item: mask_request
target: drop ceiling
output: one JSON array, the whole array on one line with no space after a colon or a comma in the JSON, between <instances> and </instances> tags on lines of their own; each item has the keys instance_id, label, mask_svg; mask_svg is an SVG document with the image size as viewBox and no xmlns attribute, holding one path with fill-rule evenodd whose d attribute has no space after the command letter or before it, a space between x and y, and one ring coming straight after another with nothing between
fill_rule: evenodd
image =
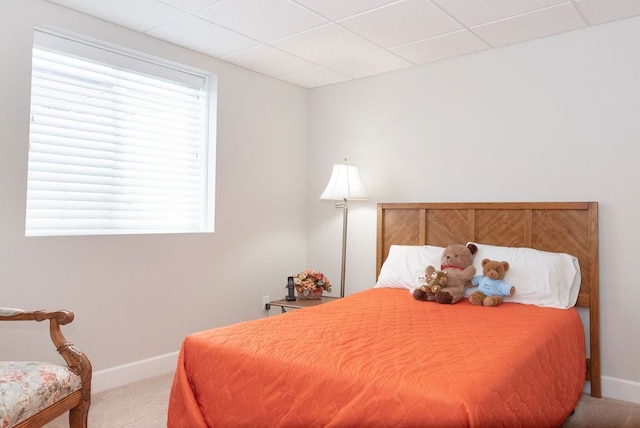
<instances>
[{"instance_id":1,"label":"drop ceiling","mask_svg":"<svg viewBox=\"0 0 640 428\"><path fill-rule=\"evenodd\" d=\"M220 59L260 73L307 88L312 88L370 76L517 43L640 15L640 0L306 0L47 0L62 6Z\"/></svg>"}]
</instances>

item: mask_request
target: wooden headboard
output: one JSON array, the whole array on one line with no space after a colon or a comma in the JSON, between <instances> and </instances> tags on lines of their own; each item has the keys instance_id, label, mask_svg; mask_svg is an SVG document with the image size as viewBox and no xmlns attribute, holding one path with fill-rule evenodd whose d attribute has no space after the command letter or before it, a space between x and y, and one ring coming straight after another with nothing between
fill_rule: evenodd
<instances>
[{"instance_id":1,"label":"wooden headboard","mask_svg":"<svg viewBox=\"0 0 640 428\"><path fill-rule=\"evenodd\" d=\"M591 396L601 397L599 322L598 210L598 202L525 202L511 203L494 202L488 203L378 203L376 274L377 278L391 245L425 245L446 246L453 243L465 244L470 241L493 245L534 248L546 251L568 253L579 259L582 280L577 306L587 308L589 312L590 351L587 366L586 379L591 382Z\"/></svg>"}]
</instances>

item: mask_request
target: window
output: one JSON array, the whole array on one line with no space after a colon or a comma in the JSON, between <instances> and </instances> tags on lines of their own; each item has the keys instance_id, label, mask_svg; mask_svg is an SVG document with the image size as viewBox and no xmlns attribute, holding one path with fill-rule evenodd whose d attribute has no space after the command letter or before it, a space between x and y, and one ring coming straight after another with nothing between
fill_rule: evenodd
<instances>
[{"instance_id":1,"label":"window","mask_svg":"<svg viewBox=\"0 0 640 428\"><path fill-rule=\"evenodd\" d=\"M214 141L209 141L208 135L214 135L213 89L214 76L179 68L128 52L36 29L33 51L30 136L25 235L30 236L205 232L213 231L213 213Z\"/></svg>"}]
</instances>

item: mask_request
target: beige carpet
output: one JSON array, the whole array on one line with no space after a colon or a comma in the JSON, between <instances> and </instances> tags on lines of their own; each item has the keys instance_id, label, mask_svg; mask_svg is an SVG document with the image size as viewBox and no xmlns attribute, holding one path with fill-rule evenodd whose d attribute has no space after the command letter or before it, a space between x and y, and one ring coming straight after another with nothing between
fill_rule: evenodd
<instances>
[{"instance_id":1,"label":"beige carpet","mask_svg":"<svg viewBox=\"0 0 640 428\"><path fill-rule=\"evenodd\" d=\"M588 395L583 395L582 399L579 401L574 414L568 418L562 426L564 428L640 428L640 404L636 404L607 398L593 398Z\"/></svg>"},{"instance_id":2,"label":"beige carpet","mask_svg":"<svg viewBox=\"0 0 640 428\"><path fill-rule=\"evenodd\" d=\"M89 415L89 428L157 428L166 427L166 417L169 394L172 380L172 374L167 374L99 393L92 396L92 403ZM606 398L598 399L585 395L579 402L575 412L562 426L562 428L640 428L640 405ZM47 424L45 428L68 428L68 417L65 415Z\"/></svg>"},{"instance_id":3,"label":"beige carpet","mask_svg":"<svg viewBox=\"0 0 640 428\"><path fill-rule=\"evenodd\" d=\"M89 415L88 427L93 428L159 428L167 426L167 409L173 373L165 375L151 378L138 382L98 393L93 395ZM45 428L69 428L68 415L63 415L45 426Z\"/></svg>"}]
</instances>

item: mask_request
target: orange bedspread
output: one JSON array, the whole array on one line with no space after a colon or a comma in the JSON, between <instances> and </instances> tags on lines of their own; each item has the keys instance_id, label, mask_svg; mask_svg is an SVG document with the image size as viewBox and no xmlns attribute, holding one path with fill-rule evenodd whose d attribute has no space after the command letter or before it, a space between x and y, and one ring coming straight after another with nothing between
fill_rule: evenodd
<instances>
[{"instance_id":1,"label":"orange bedspread","mask_svg":"<svg viewBox=\"0 0 640 428\"><path fill-rule=\"evenodd\" d=\"M583 328L576 309L564 310L508 303L496 308L475 307L465 301L452 305L415 301L405 289L370 289L324 305L193 334L184 339L171 392L168 415L168 427L291 427L324 426L359 427L470 426L474 427L559 426L571 412L581 395L585 374L585 348Z\"/></svg>"}]
</instances>

